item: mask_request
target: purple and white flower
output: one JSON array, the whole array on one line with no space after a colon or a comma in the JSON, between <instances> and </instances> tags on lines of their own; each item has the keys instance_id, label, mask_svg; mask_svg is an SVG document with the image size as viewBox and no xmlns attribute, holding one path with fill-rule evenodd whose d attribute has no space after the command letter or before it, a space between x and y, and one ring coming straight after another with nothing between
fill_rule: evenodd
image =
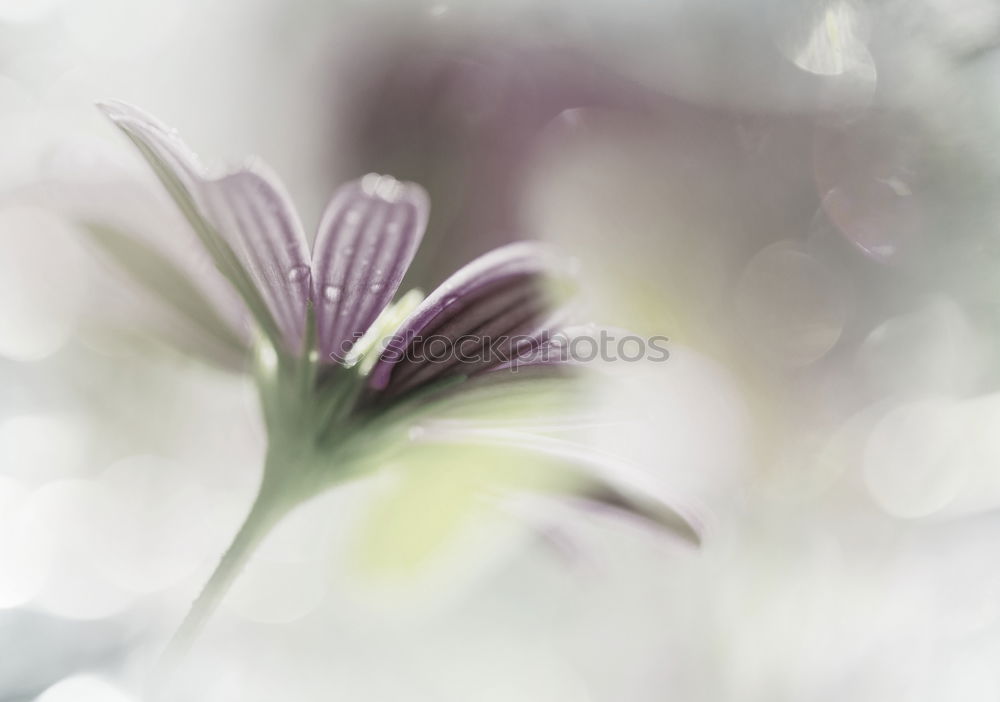
<instances>
[{"instance_id":1,"label":"purple and white flower","mask_svg":"<svg viewBox=\"0 0 1000 702\"><path fill-rule=\"evenodd\" d=\"M132 106L114 101L100 107L139 149L187 218L210 264L171 270L167 280L184 289L186 303L176 308L192 316L196 326L237 355L256 359L252 367L268 432L268 455L259 494L246 522L182 628L182 639L193 635L259 541L289 510L318 492L377 468L387 445L418 422L441 428L436 440L492 444L511 433L433 423L434 412L463 394L471 400L514 382L535 383L534 374L510 372L513 357L537 366L538 352L566 322L560 292L566 288L567 269L559 256L540 244L522 242L503 246L465 265L424 299L412 292L392 303L424 234L430 206L426 192L415 184L371 174L338 188L324 212L311 250L292 202L275 176L259 162L218 176L209 173L173 130ZM540 452L577 467L579 479L560 488L575 497L584 496L641 515L695 542L699 538L690 518L653 490L629 478L628 470L558 438L532 439L531 432L518 431L510 446ZM90 230L119 244L128 238L98 221L89 221ZM144 269L131 271L134 277L163 273L149 270L149 262L163 259L143 255ZM228 292L213 296L202 291L222 289Z\"/></svg>"}]
</instances>

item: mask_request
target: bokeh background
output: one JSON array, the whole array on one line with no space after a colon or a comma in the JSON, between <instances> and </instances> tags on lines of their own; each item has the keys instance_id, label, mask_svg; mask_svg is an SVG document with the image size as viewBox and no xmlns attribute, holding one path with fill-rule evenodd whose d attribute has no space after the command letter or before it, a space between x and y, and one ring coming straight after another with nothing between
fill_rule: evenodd
<instances>
[{"instance_id":1,"label":"bokeh background","mask_svg":"<svg viewBox=\"0 0 1000 702\"><path fill-rule=\"evenodd\" d=\"M56 702L171 700L697 701L886 700L986 702L1000 697L1000 230L1000 5L990 0L776 0L332 2L293 0L0 0L0 700ZM524 511L481 507L474 475L487 457L442 448L425 456L419 471L399 470L309 502L267 539L182 673L169 682L150 680L155 657L248 507L261 469L264 440L251 383L193 360L165 340L175 331L91 252L77 222L96 213L144 236L168 238L183 223L136 155L92 106L105 97L132 101L175 126L204 157L233 162L257 153L281 174L311 231L336 184L374 170L423 183L433 197L431 228L407 282L428 289L457 265L501 242L527 237L552 241L579 260L592 319L672 340L668 364L636 366L601 390L601 408L627 408L632 420L587 439L627 458L698 509L708 529L696 550L626 520L558 505Z\"/></svg>"}]
</instances>

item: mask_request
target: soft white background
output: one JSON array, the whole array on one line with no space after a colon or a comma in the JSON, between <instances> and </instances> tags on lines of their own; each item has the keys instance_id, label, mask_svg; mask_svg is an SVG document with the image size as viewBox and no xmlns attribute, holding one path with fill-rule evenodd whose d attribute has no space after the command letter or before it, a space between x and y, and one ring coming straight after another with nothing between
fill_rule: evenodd
<instances>
[{"instance_id":1,"label":"soft white background","mask_svg":"<svg viewBox=\"0 0 1000 702\"><path fill-rule=\"evenodd\" d=\"M1000 696L1000 395L996 394L1000 288L995 189L1000 145L997 57L1000 9L987 0L870 3L673 1L528 3L316 3L287 1L0 0L0 700L889 700L980 702ZM632 412L632 422L591 440L648 467L657 480L702 503L712 526L698 552L609 517L567 509L527 517L489 510L458 526L437 557L388 582L358 564L368 508L390 499L425 500L395 516L418 521L450 500L449 470L462 470L469 456L443 454L428 488L414 489L395 475L327 496L307 505L273 535L232 593L185 670L171 683L150 680L151 663L252 498L264 446L249 382L107 334L110 318L135 329L144 319L131 291L115 288L59 205L61 188L104 193L102 206L166 236L179 222L125 142L91 105L113 96L139 104L178 128L206 158L264 157L284 178L310 230L334 185L353 173L363 149L346 117L366 93L358 88L400 41L448 54L466 34L509 55L522 47L573 47L657 104L654 110L574 110L556 115L529 140L516 195L526 233L556 241L579 258L595 319L674 339L666 365L631 369L632 382L607 388L603 406ZM463 115L462 92L451 105L457 121L480 119L485 106L530 103L563 79L540 79L519 93L523 71L504 100L476 102L476 116Z\"/></svg>"}]
</instances>

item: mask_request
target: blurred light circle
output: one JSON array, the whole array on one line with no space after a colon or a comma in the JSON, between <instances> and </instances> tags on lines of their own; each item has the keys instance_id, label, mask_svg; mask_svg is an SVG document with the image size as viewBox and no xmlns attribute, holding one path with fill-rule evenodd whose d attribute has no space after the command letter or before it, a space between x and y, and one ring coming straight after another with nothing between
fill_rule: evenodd
<instances>
[{"instance_id":1,"label":"blurred light circle","mask_svg":"<svg viewBox=\"0 0 1000 702\"><path fill-rule=\"evenodd\" d=\"M754 112L784 110L793 112L868 107L874 94L875 66L865 46L864 15L857 4L842 3L849 8L839 12L837 3L812 0L767 0L763 2L710 4L681 0L664 0L660 2L562 2L558 4L562 28L576 45L585 45L618 73L647 87L676 98L705 105L725 106ZM853 37L861 37L862 43L830 35L826 16L854 28L847 18L861 18ZM838 48L845 71L832 76L814 72L820 64L829 72ZM808 71L790 62L789 56L814 70Z\"/></svg>"},{"instance_id":2,"label":"blurred light circle","mask_svg":"<svg viewBox=\"0 0 1000 702\"><path fill-rule=\"evenodd\" d=\"M735 294L736 310L753 345L779 363L794 366L809 365L822 357L837 343L848 317L848 303L843 284L823 261L790 242L778 242L761 250L748 263L736 287Z\"/></svg>"},{"instance_id":3,"label":"blurred light circle","mask_svg":"<svg viewBox=\"0 0 1000 702\"><path fill-rule=\"evenodd\" d=\"M61 220L39 209L23 207L0 208L0 243L5 253L0 259L0 317L3 321L3 332L0 336L0 355L19 361L32 361L47 357L64 345L77 323L82 299L86 288L85 265L75 231Z\"/></svg>"},{"instance_id":4,"label":"blurred light circle","mask_svg":"<svg viewBox=\"0 0 1000 702\"><path fill-rule=\"evenodd\" d=\"M880 262L888 262L909 244L919 222L918 211L910 197L908 187L900 181L861 180L831 189L822 200L822 207L836 227L848 240L869 257Z\"/></svg>"},{"instance_id":5,"label":"blurred light circle","mask_svg":"<svg viewBox=\"0 0 1000 702\"><path fill-rule=\"evenodd\" d=\"M871 331L858 350L857 361L872 390L894 395L959 394L972 391L982 370L983 350L963 309L951 298L935 297L911 312L888 319Z\"/></svg>"},{"instance_id":6,"label":"blurred light circle","mask_svg":"<svg viewBox=\"0 0 1000 702\"><path fill-rule=\"evenodd\" d=\"M30 601L41 588L47 575L49 559L47 549L38 547L29 537L22 514L22 507L29 494L28 490L15 480L0 476L0 609L18 607Z\"/></svg>"},{"instance_id":7,"label":"blurred light circle","mask_svg":"<svg viewBox=\"0 0 1000 702\"><path fill-rule=\"evenodd\" d=\"M90 620L104 618L123 611L134 602L134 595L110 583L95 567L92 551L98 535L94 527L111 506L108 496L94 481L77 479L52 482L35 491L23 507L26 538L31 548L51 553L49 576L30 605L54 615L74 619Z\"/></svg>"},{"instance_id":8,"label":"blurred light circle","mask_svg":"<svg viewBox=\"0 0 1000 702\"><path fill-rule=\"evenodd\" d=\"M1000 472L996 468L1000 463L1000 434L997 430L1000 425L1000 394L995 393L966 398L958 406L961 419L961 435L959 439L964 449L958 457L965 462L966 481L964 488L948 506L947 511L949 515L969 514L992 511L1000 507Z\"/></svg>"},{"instance_id":9,"label":"blurred light circle","mask_svg":"<svg viewBox=\"0 0 1000 702\"><path fill-rule=\"evenodd\" d=\"M36 698L36 702L135 702L135 698L127 694L111 682L99 676L87 674L81 674L66 678L48 688Z\"/></svg>"},{"instance_id":10,"label":"blurred light circle","mask_svg":"<svg viewBox=\"0 0 1000 702\"><path fill-rule=\"evenodd\" d=\"M193 572L210 553L206 552L207 515L211 507L201 486L186 476L182 466L155 456L134 456L116 462L103 473L97 482L105 496L107 509L96 515L88 527L94 535L87 550L98 571L114 585L133 592L146 593L162 590L173 585Z\"/></svg>"},{"instance_id":11,"label":"blurred light circle","mask_svg":"<svg viewBox=\"0 0 1000 702\"><path fill-rule=\"evenodd\" d=\"M937 513L951 503L964 487L967 479L967 462L962 451L959 415L952 402L945 400L922 400L899 406L888 412L871 431L865 446L863 460L864 481L873 499L889 515L904 518L917 518Z\"/></svg>"},{"instance_id":12,"label":"blurred light circle","mask_svg":"<svg viewBox=\"0 0 1000 702\"><path fill-rule=\"evenodd\" d=\"M814 145L813 159L814 173L823 211L842 236L874 261L887 262L905 252L920 240L923 218L918 177L921 144L925 142L910 124L894 116L874 116L847 129L819 129Z\"/></svg>"},{"instance_id":13,"label":"blurred light circle","mask_svg":"<svg viewBox=\"0 0 1000 702\"><path fill-rule=\"evenodd\" d=\"M793 63L804 71L822 76L839 76L859 71L866 72L870 70L872 61L866 45L870 31L870 22L864 7L848 0L801 0L795 3L784 3L780 4L781 14L775 28L775 42L781 52Z\"/></svg>"},{"instance_id":14,"label":"blurred light circle","mask_svg":"<svg viewBox=\"0 0 1000 702\"><path fill-rule=\"evenodd\" d=\"M68 415L52 414L32 414L12 417L0 423L0 463L7 475L14 476L28 483L37 484L59 478L79 477L84 467L83 459L87 441L86 431L79 420Z\"/></svg>"}]
</instances>

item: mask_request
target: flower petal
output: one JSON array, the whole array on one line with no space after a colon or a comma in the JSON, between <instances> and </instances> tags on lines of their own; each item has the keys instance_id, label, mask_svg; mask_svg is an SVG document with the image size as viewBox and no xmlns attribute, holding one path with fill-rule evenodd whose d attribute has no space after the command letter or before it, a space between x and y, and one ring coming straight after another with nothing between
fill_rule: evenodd
<instances>
[{"instance_id":1,"label":"flower petal","mask_svg":"<svg viewBox=\"0 0 1000 702\"><path fill-rule=\"evenodd\" d=\"M599 349L601 341L600 331L617 333L621 336L628 336L629 332L609 327L601 327L593 324L565 326L567 315L560 314L547 321L536 337L538 343L520 349L507 361L489 369L491 373L498 371L515 371L531 368L547 368L555 370L562 368L586 366L592 362L602 360L596 355L586 358L574 356L574 344L577 339L589 339L594 344L587 349Z\"/></svg>"},{"instance_id":2,"label":"flower petal","mask_svg":"<svg viewBox=\"0 0 1000 702\"><path fill-rule=\"evenodd\" d=\"M149 292L152 300L144 300L143 322L149 322L149 307L156 303L161 307L157 322L149 326L165 328L167 340L183 350L198 350L197 354L223 367L230 369L241 369L246 363L247 340L241 335L242 328L232 326L220 313L215 302L209 298L190 275L167 256L140 238L120 231L112 225L90 223L83 225L93 242L108 260L109 266L131 278L128 282ZM122 298L118 284L116 298ZM110 314L110 310L104 309L103 314Z\"/></svg>"},{"instance_id":3,"label":"flower petal","mask_svg":"<svg viewBox=\"0 0 1000 702\"><path fill-rule=\"evenodd\" d=\"M98 164L102 175L97 180L89 170L79 175L60 166L36 182L0 197L0 208L7 201L35 204L78 224L103 265L96 283L94 310L101 310L92 323L95 329L129 338L151 338L230 370L243 370L252 336L247 307L230 282L216 269L207 250L159 188L153 188L100 151L87 150L78 155ZM66 149L70 156L77 155L72 146Z\"/></svg>"},{"instance_id":4,"label":"flower petal","mask_svg":"<svg viewBox=\"0 0 1000 702\"><path fill-rule=\"evenodd\" d=\"M543 483L533 488L543 493L564 492L567 498L582 498L618 509L642 518L694 544L700 544L707 526L704 507L692 500L670 494L654 482L636 466L576 441L503 428L462 428L432 423L422 425L418 440L422 442L496 446L505 450L523 450L540 457L547 457L555 461L547 470L565 469L574 479L566 483L555 481L548 485Z\"/></svg>"},{"instance_id":5,"label":"flower petal","mask_svg":"<svg viewBox=\"0 0 1000 702\"><path fill-rule=\"evenodd\" d=\"M216 180L206 182L203 191L210 218L234 249L264 299L288 349L296 353L301 351L304 334L307 303L310 297L310 256L302 228L291 202L280 183L258 163Z\"/></svg>"},{"instance_id":6,"label":"flower petal","mask_svg":"<svg viewBox=\"0 0 1000 702\"><path fill-rule=\"evenodd\" d=\"M424 190L416 184L399 182L390 177L369 174L338 189L323 215L316 241L312 271L318 341L321 358L327 361L343 362L354 343L363 335L394 296L419 245L425 230L429 213L429 200Z\"/></svg>"},{"instance_id":7,"label":"flower petal","mask_svg":"<svg viewBox=\"0 0 1000 702\"><path fill-rule=\"evenodd\" d=\"M292 352L300 349L304 329L306 304L310 290L309 252L301 225L282 186L260 163L217 178L210 177L195 155L180 139L175 132L135 107L119 102L110 102L99 105L105 114L135 142L195 228L216 264L238 290L257 320L268 333L279 338Z\"/></svg>"},{"instance_id":8,"label":"flower petal","mask_svg":"<svg viewBox=\"0 0 1000 702\"><path fill-rule=\"evenodd\" d=\"M397 395L429 381L455 375L470 375L507 361L525 345L537 345L551 326L553 300L551 282L565 276L565 268L546 247L535 243L517 243L494 250L463 267L431 294L399 329L371 373L369 384L375 390Z\"/></svg>"}]
</instances>

